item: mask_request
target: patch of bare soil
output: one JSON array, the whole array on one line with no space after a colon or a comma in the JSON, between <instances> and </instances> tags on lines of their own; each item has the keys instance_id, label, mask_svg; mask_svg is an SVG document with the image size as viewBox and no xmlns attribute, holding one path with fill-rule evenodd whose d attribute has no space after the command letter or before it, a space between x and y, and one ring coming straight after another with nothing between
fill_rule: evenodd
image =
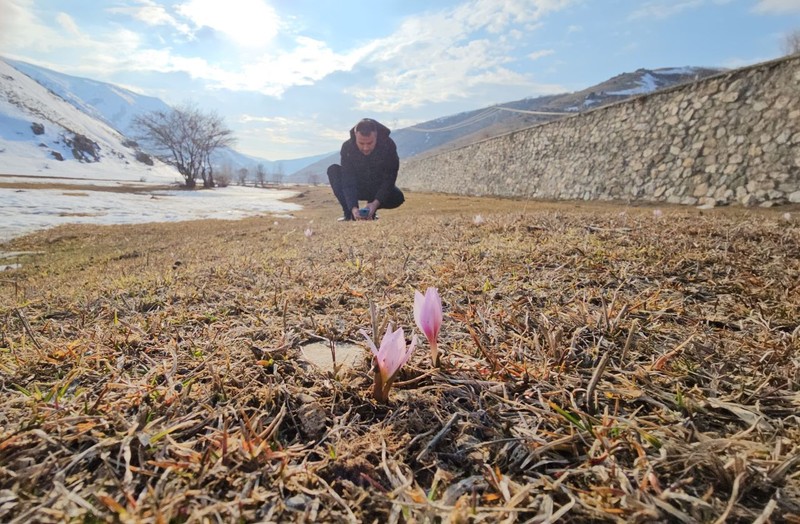
<instances>
[{"instance_id":1,"label":"patch of bare soil","mask_svg":"<svg viewBox=\"0 0 800 524\"><path fill-rule=\"evenodd\" d=\"M402 208L382 212L378 222L340 223L338 207L325 188L311 188L296 199L307 208L295 217L102 227L68 226L37 233L2 246L5 251L28 252L17 269L0 273L0 521L7 522L554 522L800 522L800 226L772 210L662 208L658 218L651 207L528 202L411 193ZM432 368L426 342L422 342L382 406L371 397L370 353L358 329L371 331L370 302L381 319L414 332L413 291L437 286L444 305L440 368ZM365 347L362 361L327 373L301 357L303 345L317 343L357 343Z\"/></svg>"},{"instance_id":2,"label":"patch of bare soil","mask_svg":"<svg viewBox=\"0 0 800 524\"><path fill-rule=\"evenodd\" d=\"M44 182L40 181L23 182L18 180L10 181L3 180L4 175L0 175L0 188L23 190L38 190L42 189L59 190L63 190L75 196L80 196L82 192L89 191L124 193L146 193L164 190L172 190L181 189L176 185L133 185L127 184L109 185L94 185L90 183L81 183L59 182L48 179L49 180ZM102 181L104 184L108 184L108 181Z\"/></svg>"}]
</instances>

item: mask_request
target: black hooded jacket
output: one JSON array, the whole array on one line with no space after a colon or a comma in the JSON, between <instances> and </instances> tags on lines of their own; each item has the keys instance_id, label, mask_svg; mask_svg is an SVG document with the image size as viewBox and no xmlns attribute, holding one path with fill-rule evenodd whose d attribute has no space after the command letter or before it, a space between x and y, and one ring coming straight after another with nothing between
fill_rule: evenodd
<instances>
[{"instance_id":1,"label":"black hooded jacket","mask_svg":"<svg viewBox=\"0 0 800 524\"><path fill-rule=\"evenodd\" d=\"M342 182L344 195L349 209L357 207L359 199L376 199L381 202L385 202L395 185L399 168L399 159L395 143L389 136L391 132L389 128L376 121L377 129L377 142L374 150L368 156L361 153L356 144L355 131L355 125L350 131L350 139L344 142L341 149Z\"/></svg>"}]
</instances>

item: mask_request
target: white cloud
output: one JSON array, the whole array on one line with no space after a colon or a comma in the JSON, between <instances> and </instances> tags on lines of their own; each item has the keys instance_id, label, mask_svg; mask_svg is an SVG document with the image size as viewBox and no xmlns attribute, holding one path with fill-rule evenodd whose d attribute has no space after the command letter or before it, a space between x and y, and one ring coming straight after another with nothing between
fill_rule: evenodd
<instances>
[{"instance_id":1,"label":"white cloud","mask_svg":"<svg viewBox=\"0 0 800 524\"><path fill-rule=\"evenodd\" d=\"M335 128L328 127L317 121L318 114L294 118L257 116L245 114L240 116L239 121L243 125L237 132L237 150L257 156L264 156L264 143L269 144L274 151L281 151L272 155L272 159L291 157L294 151L294 156L305 156L310 151L336 150L347 137L347 130L339 127Z\"/></svg>"},{"instance_id":2,"label":"white cloud","mask_svg":"<svg viewBox=\"0 0 800 524\"><path fill-rule=\"evenodd\" d=\"M268 44L278 33L280 21L276 11L269 5L261 0L191 0L176 7L178 12L189 19L198 27L208 27L222 33L231 40L242 46L249 47L262 47Z\"/></svg>"},{"instance_id":3,"label":"white cloud","mask_svg":"<svg viewBox=\"0 0 800 524\"><path fill-rule=\"evenodd\" d=\"M62 12L57 14L56 19L61 27L69 34L75 37L84 38L77 24L71 16Z\"/></svg>"},{"instance_id":4,"label":"white cloud","mask_svg":"<svg viewBox=\"0 0 800 524\"><path fill-rule=\"evenodd\" d=\"M215 81L221 81L228 77L229 73L225 70L211 64L206 59L195 57L184 57L175 55L166 49L147 49L139 51L130 57L124 64L120 64L121 69L137 71L151 71L165 73L183 72L194 78Z\"/></svg>"},{"instance_id":5,"label":"white cloud","mask_svg":"<svg viewBox=\"0 0 800 524\"><path fill-rule=\"evenodd\" d=\"M241 66L219 65L200 55L190 56L178 54L172 47L157 44L151 47L143 38L152 36L116 26L101 34L87 34L69 14L56 13L56 25L49 26L35 15L33 0L0 0L0 8L3 15L0 19L0 43L4 53L13 58L15 50L47 53L47 60L27 59L44 66L70 73L104 79L116 72L151 71L161 73L185 73L191 77L205 82L213 88L254 91L279 98L291 86L313 84L335 71L348 71L374 48L368 45L360 47L353 52L337 53L321 41L305 37L296 37L292 47L250 57ZM256 45L272 38L279 26L277 15L266 3L256 0L229 0L223 3L212 0L191 0L180 5L178 10L196 25L210 26L237 39L239 44ZM149 0L138 0L135 6L110 8L108 12L132 17L149 25L171 27L185 35L191 34L188 26ZM80 61L69 60L69 55L81 56ZM238 13L226 17L225 12ZM240 19L245 14L249 21Z\"/></svg>"},{"instance_id":6,"label":"white cloud","mask_svg":"<svg viewBox=\"0 0 800 524\"><path fill-rule=\"evenodd\" d=\"M55 24L48 24L37 16L37 11L32 0L0 0L0 11L3 15L0 19L0 48L4 54L12 58L17 57L21 59L58 70L76 74L92 72L102 77L110 70L114 70L120 67L120 57L129 57L139 48L140 40L136 34L128 30L115 27L102 34L91 35L81 29L77 21L70 15L64 12L54 12ZM33 58L41 53L47 56L46 60ZM74 60L74 56L79 56L81 60Z\"/></svg>"},{"instance_id":7,"label":"white cloud","mask_svg":"<svg viewBox=\"0 0 800 524\"><path fill-rule=\"evenodd\" d=\"M180 33L186 35L191 34L191 30L188 25L179 21L173 16L162 6L157 4L151 0L138 0L138 6L128 7L116 7L107 9L108 12L113 13L125 14L150 26L170 26L176 29Z\"/></svg>"},{"instance_id":8,"label":"white cloud","mask_svg":"<svg viewBox=\"0 0 800 524\"><path fill-rule=\"evenodd\" d=\"M642 4L628 16L628 20L649 19L663 19L678 15L683 12L688 10L697 9L708 5L719 6L724 6L732 3L736 0L684 0L680 1L666 0L651 0ZM798 5L798 0L759 0L759 3L793 4Z\"/></svg>"},{"instance_id":9,"label":"white cloud","mask_svg":"<svg viewBox=\"0 0 800 524\"><path fill-rule=\"evenodd\" d=\"M643 5L632 13L628 18L632 20L645 18L650 19L660 19L674 16L688 9L695 9L705 4L704 0L689 0L687 1L666 1L648 2Z\"/></svg>"},{"instance_id":10,"label":"white cloud","mask_svg":"<svg viewBox=\"0 0 800 524\"><path fill-rule=\"evenodd\" d=\"M34 0L0 0L0 44L0 48L4 54L12 55L14 50L27 51L47 51L54 47L53 41L57 37L56 32L44 25L34 14Z\"/></svg>"},{"instance_id":11,"label":"white cloud","mask_svg":"<svg viewBox=\"0 0 800 524\"><path fill-rule=\"evenodd\" d=\"M795 12L800 12L800 1L796 0L759 0L754 9L755 12L766 14L779 14Z\"/></svg>"},{"instance_id":12,"label":"white cloud","mask_svg":"<svg viewBox=\"0 0 800 524\"><path fill-rule=\"evenodd\" d=\"M510 56L517 41L529 39L534 27L547 14L564 8L581 0L468 0L453 8L406 19L393 35L369 42L360 42L351 50L334 50L326 41L295 35L289 48L271 48L260 55L251 51L242 65L231 67L233 59L223 66L201 55L185 56L160 42L151 46L146 41L163 36L154 31L139 33L116 26L101 34L88 34L67 14L59 15L59 26L48 27L34 17L33 0L0 0L4 14L15 15L12 24L17 49L24 49L26 45L51 46L45 50L80 54L81 62L70 67L67 59L57 68L75 74L85 74L102 79L117 71L183 72L215 88L257 92L278 98L293 86L313 85L334 72L351 71L358 67L367 73L366 88L353 92L362 109L417 107L426 102L467 98L479 86L500 85L534 85L531 79L512 70ZM173 11L152 0L133 0L128 6L108 8L107 12L129 16L152 27L169 27L186 36L204 26L218 31L242 46L265 46L285 27L274 10L265 0L182 0ZM60 59L53 53L48 59L54 63ZM0 31L0 40L11 37Z\"/></svg>"},{"instance_id":13,"label":"white cloud","mask_svg":"<svg viewBox=\"0 0 800 524\"><path fill-rule=\"evenodd\" d=\"M497 85L511 85L526 86L541 92L558 92L561 87L536 85L528 76L517 73L510 68L512 48L504 34L514 34L515 29L523 27L528 31L546 15L574 4L574 0L508 0L504 2L493 0L470 0L456 7L406 19L393 35L377 41L375 50L364 62L376 71L375 83L349 90L359 103L359 109L380 112L420 106L430 102L441 102L471 96L478 87Z\"/></svg>"},{"instance_id":14,"label":"white cloud","mask_svg":"<svg viewBox=\"0 0 800 524\"><path fill-rule=\"evenodd\" d=\"M547 56L554 55L555 51L551 49L547 49L549 50L542 50L533 52L528 55L528 58L534 61Z\"/></svg>"},{"instance_id":15,"label":"white cloud","mask_svg":"<svg viewBox=\"0 0 800 524\"><path fill-rule=\"evenodd\" d=\"M295 42L296 46L289 50L266 54L244 65L241 71L224 75L215 79L216 87L234 90L243 90L260 92L267 95L279 97L289 88L293 86L311 85L336 71L347 71L371 52L372 46L366 46L349 53L338 54L321 41L306 37L296 37Z\"/></svg>"}]
</instances>

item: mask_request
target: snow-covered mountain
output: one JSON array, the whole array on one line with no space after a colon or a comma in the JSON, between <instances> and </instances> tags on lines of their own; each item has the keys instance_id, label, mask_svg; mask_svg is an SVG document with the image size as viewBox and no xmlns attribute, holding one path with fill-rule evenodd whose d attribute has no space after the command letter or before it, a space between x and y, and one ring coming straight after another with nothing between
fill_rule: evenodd
<instances>
[{"instance_id":1,"label":"snow-covered mountain","mask_svg":"<svg viewBox=\"0 0 800 524\"><path fill-rule=\"evenodd\" d=\"M161 163L138 150L116 129L79 109L59 95L40 84L0 58L0 175L43 176L69 178L79 176L99 180L170 183L178 181L181 177L174 169Z\"/></svg>"},{"instance_id":2,"label":"snow-covered mountain","mask_svg":"<svg viewBox=\"0 0 800 524\"><path fill-rule=\"evenodd\" d=\"M128 138L133 138L136 134L132 126L133 120L136 116L154 111L168 111L170 106L158 98L138 94L122 87L107 83L69 75L20 61L0 58L1 61L34 80L44 88L86 114L106 124ZM281 169L286 173L291 173L317 160L317 157L289 160L268 160L243 154L231 148L225 148L214 153L213 161L220 167L228 167L235 172L242 168L246 168L252 172L260 164L270 173Z\"/></svg>"},{"instance_id":3,"label":"snow-covered mountain","mask_svg":"<svg viewBox=\"0 0 800 524\"><path fill-rule=\"evenodd\" d=\"M167 111L171 108L164 101L154 97L144 96L114 85L64 74L19 61L6 59L6 62L19 71L30 77L43 86L87 114L104 122L128 137L133 137L132 121L135 116L152 111Z\"/></svg>"}]
</instances>

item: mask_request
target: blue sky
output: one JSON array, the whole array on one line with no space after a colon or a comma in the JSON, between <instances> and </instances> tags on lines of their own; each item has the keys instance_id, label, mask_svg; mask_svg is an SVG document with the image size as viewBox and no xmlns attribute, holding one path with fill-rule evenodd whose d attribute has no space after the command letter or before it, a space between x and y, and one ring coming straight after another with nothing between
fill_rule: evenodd
<instances>
[{"instance_id":1,"label":"blue sky","mask_svg":"<svg viewBox=\"0 0 800 524\"><path fill-rule=\"evenodd\" d=\"M270 160L298 158L337 150L350 127L361 117L370 116L396 128L494 104L530 97L582 89L621 73L643 68L694 66L736 67L781 57L787 33L800 29L800 0L371 0L112 0L108 1L0 0L0 55L29 62L69 74L114 83L173 104L192 103L222 115L237 137L239 151Z\"/></svg>"}]
</instances>

